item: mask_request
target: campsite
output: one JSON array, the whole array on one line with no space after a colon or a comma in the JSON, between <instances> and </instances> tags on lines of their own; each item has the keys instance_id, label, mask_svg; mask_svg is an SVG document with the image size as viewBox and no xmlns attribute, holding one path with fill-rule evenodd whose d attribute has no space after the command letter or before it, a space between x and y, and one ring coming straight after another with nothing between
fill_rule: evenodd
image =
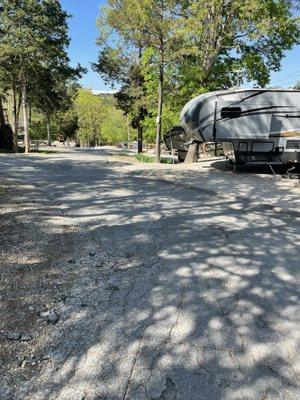
<instances>
[{"instance_id":1,"label":"campsite","mask_svg":"<svg viewBox=\"0 0 300 400\"><path fill-rule=\"evenodd\" d=\"M87 2L68 0L0 0L0 400L296 400L300 399L299 324L300 196L300 25L298 0L209 0L205 1L143 0L91 0Z\"/></svg>"}]
</instances>

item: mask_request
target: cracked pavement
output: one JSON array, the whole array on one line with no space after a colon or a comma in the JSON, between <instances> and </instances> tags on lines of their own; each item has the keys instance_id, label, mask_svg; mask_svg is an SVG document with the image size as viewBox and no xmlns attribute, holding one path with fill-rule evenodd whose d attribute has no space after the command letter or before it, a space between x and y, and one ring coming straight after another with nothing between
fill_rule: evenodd
<instances>
[{"instance_id":1,"label":"cracked pavement","mask_svg":"<svg viewBox=\"0 0 300 400\"><path fill-rule=\"evenodd\" d=\"M255 201L241 201L236 197L222 196L199 187L195 190L156 180L149 170L135 174L122 163L109 160L109 150L102 149L94 151L70 151L49 156L16 156L4 155L0 157L1 175L32 186L26 195L39 196L42 203L51 210L47 213L36 215L34 204L22 212L31 215L35 232L34 241L47 241L52 259L52 272L60 282L60 296L53 294L49 301L61 318L55 325L37 324L33 340L23 345L35 352L37 358L48 355L40 367L17 379L1 388L4 399L57 400L269 400L295 400L300 398L299 377L300 370L299 353L299 216L279 211L259 203L256 188L250 188L256 195Z\"/></svg>"}]
</instances>

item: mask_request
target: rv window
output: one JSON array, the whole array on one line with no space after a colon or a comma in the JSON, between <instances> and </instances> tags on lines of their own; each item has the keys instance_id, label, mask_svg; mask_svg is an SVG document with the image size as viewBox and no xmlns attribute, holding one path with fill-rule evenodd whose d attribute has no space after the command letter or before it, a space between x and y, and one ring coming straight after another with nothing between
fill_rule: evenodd
<instances>
[{"instance_id":1,"label":"rv window","mask_svg":"<svg viewBox=\"0 0 300 400\"><path fill-rule=\"evenodd\" d=\"M241 108L239 107L223 107L221 110L221 117L224 118L237 118L241 116Z\"/></svg>"}]
</instances>

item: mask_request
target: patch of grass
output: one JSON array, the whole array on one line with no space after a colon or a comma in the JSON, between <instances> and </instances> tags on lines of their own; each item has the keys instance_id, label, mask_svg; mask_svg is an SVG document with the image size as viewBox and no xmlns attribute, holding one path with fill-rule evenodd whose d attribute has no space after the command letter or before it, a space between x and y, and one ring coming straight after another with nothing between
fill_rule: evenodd
<instances>
[{"instance_id":1,"label":"patch of grass","mask_svg":"<svg viewBox=\"0 0 300 400\"><path fill-rule=\"evenodd\" d=\"M140 153L133 156L140 162L145 163L155 163L155 157ZM173 164L173 163L172 159L168 158L161 158L161 163L166 164Z\"/></svg>"},{"instance_id":2,"label":"patch of grass","mask_svg":"<svg viewBox=\"0 0 300 400\"><path fill-rule=\"evenodd\" d=\"M151 156L145 154L139 153L134 156L139 162L148 163L153 163L155 162L155 158Z\"/></svg>"},{"instance_id":3,"label":"patch of grass","mask_svg":"<svg viewBox=\"0 0 300 400\"><path fill-rule=\"evenodd\" d=\"M139 162L150 163L155 163L155 157L144 154L139 154L135 155L135 157ZM161 158L161 163L164 164L173 164L173 160L169 158Z\"/></svg>"},{"instance_id":4,"label":"patch of grass","mask_svg":"<svg viewBox=\"0 0 300 400\"><path fill-rule=\"evenodd\" d=\"M166 164L173 164L173 160L169 158L161 158L161 163Z\"/></svg>"}]
</instances>

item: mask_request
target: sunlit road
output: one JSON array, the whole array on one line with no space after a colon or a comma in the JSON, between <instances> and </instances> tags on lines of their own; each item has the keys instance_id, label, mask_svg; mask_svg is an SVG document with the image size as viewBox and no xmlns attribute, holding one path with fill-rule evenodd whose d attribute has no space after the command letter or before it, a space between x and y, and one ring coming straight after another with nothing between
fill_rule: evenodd
<instances>
[{"instance_id":1,"label":"sunlit road","mask_svg":"<svg viewBox=\"0 0 300 400\"><path fill-rule=\"evenodd\" d=\"M26 384L22 384L15 392L15 399L158 400L288 400L300 398L299 325L299 249L300 237L299 218L288 214L281 214L264 206L221 197L204 190L191 190L124 172L121 163L109 161L105 150L92 152L75 152L45 156L0 156L0 176L11 176L34 183L50 203L57 207L57 214L50 222L53 226L53 236L62 219L64 224L72 228L75 261L70 264L74 278L62 304L56 305L62 320L52 328L47 341L54 349L49 362Z\"/></svg>"}]
</instances>

